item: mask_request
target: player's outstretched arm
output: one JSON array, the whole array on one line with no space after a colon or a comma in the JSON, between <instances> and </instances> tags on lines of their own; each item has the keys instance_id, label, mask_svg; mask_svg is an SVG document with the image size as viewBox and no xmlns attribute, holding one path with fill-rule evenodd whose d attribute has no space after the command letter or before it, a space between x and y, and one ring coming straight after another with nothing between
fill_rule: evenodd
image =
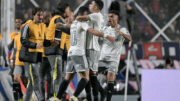
<instances>
[{"instance_id":1,"label":"player's outstretched arm","mask_svg":"<svg viewBox=\"0 0 180 101\"><path fill-rule=\"evenodd\" d=\"M59 22L55 24L55 28L57 29L62 28L70 28L71 26L71 24L69 22L68 24L64 24L60 22Z\"/></svg>"},{"instance_id":2,"label":"player's outstretched arm","mask_svg":"<svg viewBox=\"0 0 180 101\"><path fill-rule=\"evenodd\" d=\"M106 35L103 33L99 31L92 28L89 28L88 31L89 33L97 36L106 38L111 42L113 43L115 40L115 38L111 36L107 35Z\"/></svg>"},{"instance_id":3,"label":"player's outstretched arm","mask_svg":"<svg viewBox=\"0 0 180 101\"><path fill-rule=\"evenodd\" d=\"M89 16L87 15L83 15L85 16L78 16L77 15L76 20L81 21L88 21L89 20Z\"/></svg>"},{"instance_id":4,"label":"player's outstretched arm","mask_svg":"<svg viewBox=\"0 0 180 101\"><path fill-rule=\"evenodd\" d=\"M103 37L104 35L105 34L101 32L92 28L89 28L88 31L91 35L92 34L96 36Z\"/></svg>"}]
</instances>

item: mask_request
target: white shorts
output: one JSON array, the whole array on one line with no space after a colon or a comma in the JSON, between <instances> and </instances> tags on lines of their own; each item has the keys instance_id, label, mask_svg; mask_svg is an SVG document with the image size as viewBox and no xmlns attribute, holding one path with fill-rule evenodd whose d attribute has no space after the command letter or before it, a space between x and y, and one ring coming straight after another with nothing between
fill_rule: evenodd
<instances>
[{"instance_id":1,"label":"white shorts","mask_svg":"<svg viewBox=\"0 0 180 101\"><path fill-rule=\"evenodd\" d=\"M87 59L84 55L82 56L72 56L68 57L66 69L66 73L73 73L85 71L89 70L88 65Z\"/></svg>"},{"instance_id":2,"label":"white shorts","mask_svg":"<svg viewBox=\"0 0 180 101\"><path fill-rule=\"evenodd\" d=\"M112 72L116 74L117 74L119 63L118 63L114 61L105 61L101 60L100 62L99 60L99 65L100 63L102 68L103 67L107 68L108 73L109 72Z\"/></svg>"},{"instance_id":3,"label":"white shorts","mask_svg":"<svg viewBox=\"0 0 180 101\"><path fill-rule=\"evenodd\" d=\"M98 71L98 61L100 54L100 52L99 51L91 50L87 50L86 52L87 62L88 60L89 69L96 72Z\"/></svg>"}]
</instances>

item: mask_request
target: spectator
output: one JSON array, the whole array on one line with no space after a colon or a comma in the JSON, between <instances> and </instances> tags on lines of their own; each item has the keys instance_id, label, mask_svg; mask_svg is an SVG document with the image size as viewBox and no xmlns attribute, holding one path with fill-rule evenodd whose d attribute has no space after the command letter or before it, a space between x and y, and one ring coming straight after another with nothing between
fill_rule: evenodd
<instances>
[{"instance_id":1,"label":"spectator","mask_svg":"<svg viewBox=\"0 0 180 101\"><path fill-rule=\"evenodd\" d=\"M178 0L136 0L136 3L140 5L140 6L150 17L157 25L161 28L166 25L169 20L179 11L180 3L180 1ZM146 26L146 19L143 14L142 14L138 11L137 11L135 16L133 16L134 12L134 10L130 10L130 8L135 9L136 9L133 3L134 3L134 0L115 0L119 2L121 7L120 8L122 21L121 19L121 25L122 25L126 27L128 26L130 30L133 29L133 23L131 22L134 20L136 21L133 21L138 23L134 23L134 27L138 27L140 23L142 26L143 27L148 27L148 23ZM28 0L16 0L16 13L24 14L23 15L25 20L27 20L31 17L31 13L27 13L32 11L29 9L34 7L34 5ZM57 7L57 4L63 0L36 0L37 4L38 4L44 9L50 11ZM180 25L180 21L176 20L176 25L175 32L170 32L173 30L171 25L171 28L165 31L165 34L168 34L168 38L169 36L171 40L175 40L179 41L180 33L180 27L176 27ZM154 35L150 37L147 37L145 34L142 38L141 35L142 34L137 32L140 32L135 30L133 34L132 35L134 36L139 36L141 37L137 37L137 39L134 39L134 41L138 40L137 41L144 39L147 39L144 41L150 41L152 38L156 33L154 33ZM66 0L66 2L70 2L70 6L72 7L72 10L74 10L85 0ZM128 22L132 23L130 27L128 24ZM128 13L131 12L130 14ZM144 33L146 32L141 32ZM171 34L174 33L176 34Z\"/></svg>"},{"instance_id":2,"label":"spectator","mask_svg":"<svg viewBox=\"0 0 180 101\"><path fill-rule=\"evenodd\" d=\"M164 65L166 69L175 69L174 66L173 59L171 57L167 57L165 60Z\"/></svg>"},{"instance_id":3,"label":"spectator","mask_svg":"<svg viewBox=\"0 0 180 101\"><path fill-rule=\"evenodd\" d=\"M150 22L148 20L146 23L146 26L144 28L145 33L144 31L145 37L149 38L148 39L153 37L155 34L153 30Z\"/></svg>"},{"instance_id":4,"label":"spectator","mask_svg":"<svg viewBox=\"0 0 180 101\"><path fill-rule=\"evenodd\" d=\"M128 28L127 25L128 27L127 22L127 13L126 4L126 0L115 0L119 2L120 6L120 12L121 18L119 22L121 23L119 24L125 27Z\"/></svg>"},{"instance_id":5,"label":"spectator","mask_svg":"<svg viewBox=\"0 0 180 101\"><path fill-rule=\"evenodd\" d=\"M47 1L45 1L43 5L43 9L46 10L50 10L50 3Z\"/></svg>"},{"instance_id":6,"label":"spectator","mask_svg":"<svg viewBox=\"0 0 180 101\"><path fill-rule=\"evenodd\" d=\"M153 8L153 12L156 14L160 13L159 12L160 6L160 0L153 0L153 2L151 4Z\"/></svg>"},{"instance_id":7,"label":"spectator","mask_svg":"<svg viewBox=\"0 0 180 101\"><path fill-rule=\"evenodd\" d=\"M127 11L127 20L128 28L130 32L131 33L134 29L134 21L135 9L134 0L128 0L126 1Z\"/></svg>"}]
</instances>

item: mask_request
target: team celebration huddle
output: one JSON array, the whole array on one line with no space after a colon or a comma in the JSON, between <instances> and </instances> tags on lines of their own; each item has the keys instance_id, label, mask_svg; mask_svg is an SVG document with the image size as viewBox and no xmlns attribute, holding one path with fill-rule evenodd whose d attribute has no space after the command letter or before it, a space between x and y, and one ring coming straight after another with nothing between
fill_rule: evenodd
<instances>
[{"instance_id":1,"label":"team celebration huddle","mask_svg":"<svg viewBox=\"0 0 180 101\"><path fill-rule=\"evenodd\" d=\"M22 80L25 86L26 92L27 93L23 93L22 101L32 101L36 98L37 101L66 101L67 99L70 101L111 101L112 96L112 92L114 88L114 83L118 69L121 54L121 50L124 40L131 41L131 36L128 30L119 23L121 17L120 12L120 8L116 2L112 2L108 11L108 15L106 19L104 17L101 13L102 8L103 10L104 3L100 0L90 0L89 5L81 6L78 10L77 14L72 12L71 8L67 2L60 2L54 12L44 11L40 8L34 8L32 11L32 19L27 21L23 24L21 17L16 16L15 23L16 29L19 33L11 33L10 37L12 41L13 49L13 54L11 59L15 64L13 72L13 77L14 81L20 83ZM70 92L69 98L67 98L68 92L69 94L68 88L71 82L76 75L79 75L78 79L77 86L74 92ZM105 88L102 87L97 78L98 74L102 72L106 72L107 84ZM86 97L80 100L80 95L84 90Z\"/></svg>"}]
</instances>

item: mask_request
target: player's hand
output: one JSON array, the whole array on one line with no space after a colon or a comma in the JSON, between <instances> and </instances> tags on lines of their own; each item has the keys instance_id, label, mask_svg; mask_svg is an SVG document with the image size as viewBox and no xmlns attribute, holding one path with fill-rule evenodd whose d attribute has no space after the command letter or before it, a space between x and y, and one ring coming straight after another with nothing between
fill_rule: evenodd
<instances>
[{"instance_id":1,"label":"player's hand","mask_svg":"<svg viewBox=\"0 0 180 101\"><path fill-rule=\"evenodd\" d=\"M55 46L59 44L59 42L54 40L52 40L50 41L51 45L51 46Z\"/></svg>"},{"instance_id":2,"label":"player's hand","mask_svg":"<svg viewBox=\"0 0 180 101\"><path fill-rule=\"evenodd\" d=\"M123 34L120 30L116 28L115 31L121 35Z\"/></svg>"},{"instance_id":3,"label":"player's hand","mask_svg":"<svg viewBox=\"0 0 180 101\"><path fill-rule=\"evenodd\" d=\"M91 33L98 33L98 31L93 29L94 28L91 28L87 30Z\"/></svg>"},{"instance_id":4,"label":"player's hand","mask_svg":"<svg viewBox=\"0 0 180 101\"><path fill-rule=\"evenodd\" d=\"M64 27L64 24L60 22L59 22L55 24L55 28L60 28Z\"/></svg>"},{"instance_id":5,"label":"player's hand","mask_svg":"<svg viewBox=\"0 0 180 101\"><path fill-rule=\"evenodd\" d=\"M87 21L81 16L77 16L76 19L78 21L82 22L83 21Z\"/></svg>"},{"instance_id":6,"label":"player's hand","mask_svg":"<svg viewBox=\"0 0 180 101\"><path fill-rule=\"evenodd\" d=\"M107 38L109 41L113 43L115 40L115 38L111 36L108 35Z\"/></svg>"},{"instance_id":7,"label":"player's hand","mask_svg":"<svg viewBox=\"0 0 180 101\"><path fill-rule=\"evenodd\" d=\"M41 43L37 43L36 48L38 49L43 48L43 45Z\"/></svg>"}]
</instances>

